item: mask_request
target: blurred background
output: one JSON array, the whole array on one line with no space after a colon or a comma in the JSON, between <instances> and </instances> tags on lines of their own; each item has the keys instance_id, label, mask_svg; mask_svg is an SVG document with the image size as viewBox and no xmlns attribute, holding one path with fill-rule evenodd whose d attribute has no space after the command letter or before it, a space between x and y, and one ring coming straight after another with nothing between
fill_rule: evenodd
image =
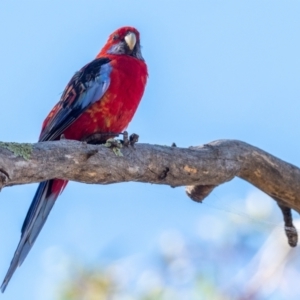
<instances>
[{"instance_id":1,"label":"blurred background","mask_svg":"<svg viewBox=\"0 0 300 300\"><path fill-rule=\"evenodd\" d=\"M38 138L42 122L61 94L70 77L85 64L93 59L105 42L109 34L120 26L128 25L135 26L141 33L142 52L149 68L149 80L144 98L128 130L140 134L140 142L170 145L174 142L181 147L203 144L218 139L239 139L261 148L295 165L300 165L299 99L300 95L300 43L299 39L300 17L300 1L175 1L127 1L56 0L48 1L15 1L1 0L0 5L1 64L0 81L1 90L0 141L36 142ZM271 199L244 181L236 179L216 189L202 204L195 203L185 196L184 188L132 183L105 186L70 183L56 204L36 243L22 267L18 269L1 299L45 300L60 299L112 299L116 300L143 299L299 299L300 255L299 248L292 249L287 245L279 210ZM37 186L33 184L6 188L0 193L0 277L4 277L20 237L20 228Z\"/></svg>"}]
</instances>

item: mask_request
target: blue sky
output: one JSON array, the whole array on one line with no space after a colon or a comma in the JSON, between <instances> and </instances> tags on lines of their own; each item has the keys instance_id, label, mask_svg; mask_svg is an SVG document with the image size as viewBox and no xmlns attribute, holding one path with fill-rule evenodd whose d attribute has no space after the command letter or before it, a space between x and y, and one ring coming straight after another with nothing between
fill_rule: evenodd
<instances>
[{"instance_id":1,"label":"blue sky","mask_svg":"<svg viewBox=\"0 0 300 300\"><path fill-rule=\"evenodd\" d=\"M218 139L239 139L261 148L295 165L300 165L300 133L298 129L300 105L300 42L299 38L300 18L300 2L296 1L140 1L57 1L14 1L2 0L0 4L1 64L0 83L1 87L0 140L5 141L33 142L37 140L43 119L57 101L66 84L75 71L94 58L112 31L123 25L135 26L141 33L142 52L149 69L149 80L145 95L134 119L128 129L140 135L140 142L170 145L174 142L183 147L205 143ZM172 189L168 187L134 183L103 186L70 183L56 205L45 227L24 264L16 273L2 299L40 299L43 287L48 289L49 299L53 299L53 287L60 279L54 262L51 270L45 261L79 261L88 263L123 254L143 253L153 248L160 233L165 230L175 229L192 236L198 221L207 214L215 214L222 220L228 218L225 212L217 212L204 205L198 206L186 197L183 188ZM3 189L0 195L0 234L2 242L0 261L0 277L4 276L19 238L20 228L34 193L36 184ZM207 202L224 199L228 202L244 198L255 189L241 180L236 179L216 190Z\"/></svg>"}]
</instances>

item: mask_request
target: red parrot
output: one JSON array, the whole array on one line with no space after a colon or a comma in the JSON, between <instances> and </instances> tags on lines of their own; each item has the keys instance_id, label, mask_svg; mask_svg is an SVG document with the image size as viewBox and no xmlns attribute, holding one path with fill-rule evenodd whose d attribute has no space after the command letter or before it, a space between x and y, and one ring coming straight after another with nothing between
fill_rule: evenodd
<instances>
[{"instance_id":1,"label":"red parrot","mask_svg":"<svg viewBox=\"0 0 300 300\"><path fill-rule=\"evenodd\" d=\"M39 142L58 140L63 134L66 139L77 140L84 140L95 133L119 133L126 129L136 110L143 95L148 76L147 67L141 53L139 32L134 27L122 27L111 34L107 42L94 60L87 64L71 78L64 91L61 98L51 111L43 123ZM40 183L28 211L21 230L21 238L1 287L2 292L4 292L16 268L21 265L29 252L44 224L57 198L69 181L60 179L53 179ZM103 142L109 137L107 135Z\"/></svg>"}]
</instances>

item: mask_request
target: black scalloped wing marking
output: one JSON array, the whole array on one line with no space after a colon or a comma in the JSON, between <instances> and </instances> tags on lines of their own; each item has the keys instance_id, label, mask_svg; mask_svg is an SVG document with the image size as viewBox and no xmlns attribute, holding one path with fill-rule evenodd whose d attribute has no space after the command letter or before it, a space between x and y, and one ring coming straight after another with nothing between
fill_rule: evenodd
<instances>
[{"instance_id":1,"label":"black scalloped wing marking","mask_svg":"<svg viewBox=\"0 0 300 300\"><path fill-rule=\"evenodd\" d=\"M110 73L112 68L109 63L111 59L105 58L98 58L86 65L79 71L75 73L66 87L58 104L59 108L55 115L51 118L46 126L41 133L39 141L55 140L60 137L64 130L72 124L89 106L100 99L106 91L110 83Z\"/></svg>"}]
</instances>

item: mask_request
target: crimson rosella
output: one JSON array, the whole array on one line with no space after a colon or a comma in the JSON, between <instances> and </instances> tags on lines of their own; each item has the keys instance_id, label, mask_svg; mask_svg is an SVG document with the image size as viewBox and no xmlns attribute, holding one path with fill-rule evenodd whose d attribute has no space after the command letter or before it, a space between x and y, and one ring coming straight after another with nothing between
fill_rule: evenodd
<instances>
[{"instance_id":1,"label":"crimson rosella","mask_svg":"<svg viewBox=\"0 0 300 300\"><path fill-rule=\"evenodd\" d=\"M67 139L78 140L84 140L96 133L119 133L126 129L136 110L143 95L148 76L147 67L141 53L139 32L134 27L122 27L111 34L107 42L95 59L86 65L71 78L64 91L60 100L54 107L44 121L39 139L40 142L60 139L62 135ZM44 224L57 198L66 186L68 181L60 179L53 179L40 183L30 206L22 227L20 241L1 287L3 293L17 267L21 265L29 252Z\"/></svg>"}]
</instances>

